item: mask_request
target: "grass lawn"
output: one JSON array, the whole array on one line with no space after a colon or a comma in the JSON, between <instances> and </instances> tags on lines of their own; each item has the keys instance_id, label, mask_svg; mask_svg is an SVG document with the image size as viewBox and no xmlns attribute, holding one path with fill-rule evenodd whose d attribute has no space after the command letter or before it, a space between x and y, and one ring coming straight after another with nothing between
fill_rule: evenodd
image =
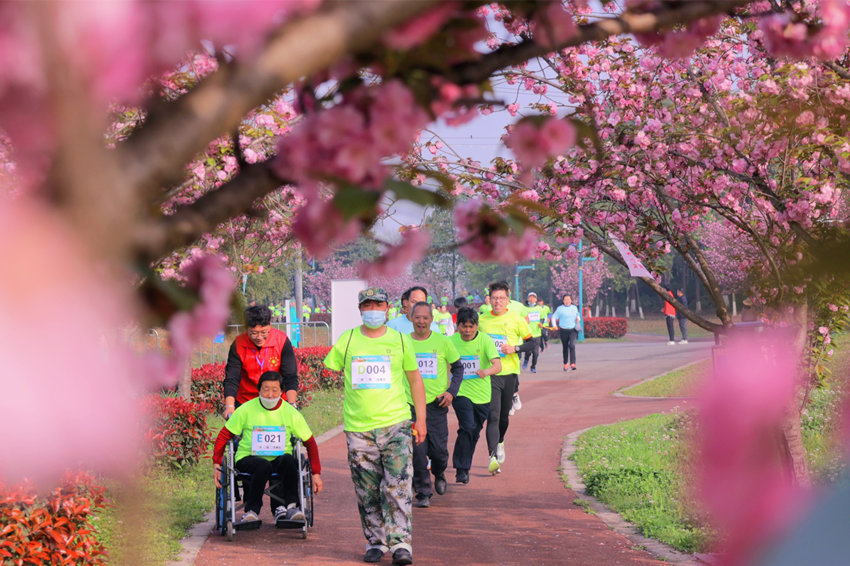
<instances>
[{"instance_id":1,"label":"grass lawn","mask_svg":"<svg viewBox=\"0 0 850 566\"><path fill-rule=\"evenodd\" d=\"M643 319L633 316L628 319L628 333L647 334L662 336L667 336L667 330L665 317L652 315ZM713 337L713 333L707 331L689 321L687 327L689 339L694 338L698 338ZM677 342L681 338L678 323L677 321L674 327ZM707 317L710 321L719 323L719 320L712 317Z\"/></svg>"},{"instance_id":2,"label":"grass lawn","mask_svg":"<svg viewBox=\"0 0 850 566\"><path fill-rule=\"evenodd\" d=\"M99 511L94 521L98 538L109 554L109 563L158 565L174 559L182 549L181 540L192 526L201 521L214 506L215 489L212 480L211 452L196 465L177 472L171 472L160 469L151 469L136 481L106 480L107 496L114 504ZM302 411L315 437L341 424L343 389L314 391L312 404ZM215 436L225 421L218 415L210 415L207 419L208 430Z\"/></svg>"},{"instance_id":3,"label":"grass lawn","mask_svg":"<svg viewBox=\"0 0 850 566\"><path fill-rule=\"evenodd\" d=\"M711 369L711 360L704 360L680 369L672 371L657 378L631 387L622 391L624 395L643 397L685 397L692 396L695 392L700 379Z\"/></svg>"},{"instance_id":4,"label":"grass lawn","mask_svg":"<svg viewBox=\"0 0 850 566\"><path fill-rule=\"evenodd\" d=\"M572 458L576 463L583 478L588 494L598 499L636 525L645 536L657 539L684 552L696 552L704 549L711 534L688 513L691 506L685 494L688 474L679 473L678 463L689 461L688 446L681 436L686 429L688 416L683 414L654 415L618 424L596 427L583 434L576 443L577 449Z\"/></svg>"}]
</instances>

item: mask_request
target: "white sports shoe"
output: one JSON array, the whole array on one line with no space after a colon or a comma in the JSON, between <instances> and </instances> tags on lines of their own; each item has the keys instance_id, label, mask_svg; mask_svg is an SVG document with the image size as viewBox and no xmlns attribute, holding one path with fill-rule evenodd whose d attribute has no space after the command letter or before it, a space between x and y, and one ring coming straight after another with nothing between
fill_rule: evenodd
<instances>
[{"instance_id":1,"label":"white sports shoe","mask_svg":"<svg viewBox=\"0 0 850 566\"><path fill-rule=\"evenodd\" d=\"M496 475L496 474L500 473L500 466L498 461L496 457L492 456L489 463L488 470L492 475Z\"/></svg>"},{"instance_id":2,"label":"white sports shoe","mask_svg":"<svg viewBox=\"0 0 850 566\"><path fill-rule=\"evenodd\" d=\"M497 444L496 453L496 457L499 464L504 463L506 458L505 447L503 442Z\"/></svg>"},{"instance_id":3,"label":"white sports shoe","mask_svg":"<svg viewBox=\"0 0 850 566\"><path fill-rule=\"evenodd\" d=\"M258 514L252 511L248 511L243 514L240 522L251 522L258 521L259 519Z\"/></svg>"},{"instance_id":4,"label":"white sports shoe","mask_svg":"<svg viewBox=\"0 0 850 566\"><path fill-rule=\"evenodd\" d=\"M520 410L522 407L522 403L518 392L517 392L513 394L512 403L512 409L516 411Z\"/></svg>"},{"instance_id":5,"label":"white sports shoe","mask_svg":"<svg viewBox=\"0 0 850 566\"><path fill-rule=\"evenodd\" d=\"M680 344L688 344L688 341L686 340L681 340L677 343Z\"/></svg>"},{"instance_id":6,"label":"white sports shoe","mask_svg":"<svg viewBox=\"0 0 850 566\"><path fill-rule=\"evenodd\" d=\"M674 345L677 343L674 341L669 341L668 340L667 345Z\"/></svg>"}]
</instances>

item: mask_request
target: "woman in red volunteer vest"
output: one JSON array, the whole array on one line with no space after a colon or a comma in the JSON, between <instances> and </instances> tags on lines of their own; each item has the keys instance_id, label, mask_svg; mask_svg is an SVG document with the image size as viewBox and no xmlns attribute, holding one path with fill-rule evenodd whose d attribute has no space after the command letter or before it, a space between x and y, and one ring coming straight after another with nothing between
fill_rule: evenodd
<instances>
[{"instance_id":1,"label":"woman in red volunteer vest","mask_svg":"<svg viewBox=\"0 0 850 566\"><path fill-rule=\"evenodd\" d=\"M225 404L224 416L228 419L237 406L258 396L258 380L265 371L278 371L282 376L286 400L290 403L295 403L298 389L297 364L292 344L284 332L271 327L271 312L269 307L258 305L246 308L245 316L247 331L237 337L231 345L225 370L224 388Z\"/></svg>"}]
</instances>

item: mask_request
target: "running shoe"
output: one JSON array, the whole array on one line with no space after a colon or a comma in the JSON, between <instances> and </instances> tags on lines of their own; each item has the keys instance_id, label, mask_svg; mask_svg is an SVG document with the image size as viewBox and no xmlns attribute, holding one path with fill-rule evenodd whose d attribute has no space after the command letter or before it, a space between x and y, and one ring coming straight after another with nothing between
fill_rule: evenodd
<instances>
[{"instance_id":1,"label":"running shoe","mask_svg":"<svg viewBox=\"0 0 850 566\"><path fill-rule=\"evenodd\" d=\"M517 411L521 409L522 407L522 403L519 395L517 391L516 393L513 394L512 401L512 407Z\"/></svg>"},{"instance_id":2,"label":"running shoe","mask_svg":"<svg viewBox=\"0 0 850 566\"><path fill-rule=\"evenodd\" d=\"M493 475L500 473L500 464L495 456L491 456L488 468L488 471Z\"/></svg>"},{"instance_id":3,"label":"running shoe","mask_svg":"<svg viewBox=\"0 0 850 566\"><path fill-rule=\"evenodd\" d=\"M303 511L296 506L292 506L286 510L286 521L305 521L305 515Z\"/></svg>"},{"instance_id":4,"label":"running shoe","mask_svg":"<svg viewBox=\"0 0 850 566\"><path fill-rule=\"evenodd\" d=\"M497 444L496 453L496 457L499 464L504 463L506 458L504 442Z\"/></svg>"},{"instance_id":5,"label":"running shoe","mask_svg":"<svg viewBox=\"0 0 850 566\"><path fill-rule=\"evenodd\" d=\"M242 515L241 522L254 522L259 520L258 514L252 511L247 511Z\"/></svg>"}]
</instances>

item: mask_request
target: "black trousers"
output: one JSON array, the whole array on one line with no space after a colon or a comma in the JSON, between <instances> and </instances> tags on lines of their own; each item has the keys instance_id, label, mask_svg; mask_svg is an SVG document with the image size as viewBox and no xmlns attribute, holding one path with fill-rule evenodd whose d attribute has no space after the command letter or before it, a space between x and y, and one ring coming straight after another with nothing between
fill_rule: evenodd
<instances>
[{"instance_id":1,"label":"black trousers","mask_svg":"<svg viewBox=\"0 0 850 566\"><path fill-rule=\"evenodd\" d=\"M665 317L666 321L667 331L668 331L669 341L675 341L675 335L674 324L675 318L674 316L666 315Z\"/></svg>"},{"instance_id":2,"label":"black trousers","mask_svg":"<svg viewBox=\"0 0 850 566\"><path fill-rule=\"evenodd\" d=\"M458 429L457 438L454 448L452 458L454 469L468 471L471 467L474 451L480 436L481 431L489 415L489 403L475 404L468 397L458 396L451 402L458 421Z\"/></svg>"},{"instance_id":3,"label":"black trousers","mask_svg":"<svg viewBox=\"0 0 850 566\"><path fill-rule=\"evenodd\" d=\"M530 352L524 352L523 366L527 365L530 357L531 359L531 369L536 369L537 364L539 355L541 348L541 337L533 337L532 339L535 343L534 349Z\"/></svg>"},{"instance_id":4,"label":"black trousers","mask_svg":"<svg viewBox=\"0 0 850 566\"><path fill-rule=\"evenodd\" d=\"M577 331L574 329L566 329L560 328L559 333L562 346L563 360L564 364L576 364L576 343Z\"/></svg>"},{"instance_id":5,"label":"black trousers","mask_svg":"<svg viewBox=\"0 0 850 566\"><path fill-rule=\"evenodd\" d=\"M677 319L681 334L681 339L685 341L689 340L688 339L687 328L687 319L683 317Z\"/></svg>"},{"instance_id":6,"label":"black trousers","mask_svg":"<svg viewBox=\"0 0 850 566\"><path fill-rule=\"evenodd\" d=\"M447 419L448 407L440 407L437 400L426 405L426 415L427 433L425 441L418 445L414 442L413 451L413 489L416 496L433 496L432 488L431 473L436 477L443 474L448 465L448 432ZM415 423L415 408L411 406L412 417ZM428 468L428 461L429 457L431 461L430 474Z\"/></svg>"},{"instance_id":7,"label":"black trousers","mask_svg":"<svg viewBox=\"0 0 850 566\"><path fill-rule=\"evenodd\" d=\"M274 495L284 500L286 505L298 502L298 467L297 460L292 454L285 454L270 461L258 456L247 456L234 463L238 471L251 474L251 480L243 482L244 494L244 510L260 513L262 506L262 498L265 487L273 473L279 474L281 480L270 490ZM270 498L270 506L273 512L281 503Z\"/></svg>"},{"instance_id":8,"label":"black trousers","mask_svg":"<svg viewBox=\"0 0 850 566\"><path fill-rule=\"evenodd\" d=\"M489 452L491 456L495 454L497 444L503 442L509 425L509 412L512 406L512 398L516 388L517 374L491 375L491 386L492 392L486 431L486 436Z\"/></svg>"}]
</instances>

